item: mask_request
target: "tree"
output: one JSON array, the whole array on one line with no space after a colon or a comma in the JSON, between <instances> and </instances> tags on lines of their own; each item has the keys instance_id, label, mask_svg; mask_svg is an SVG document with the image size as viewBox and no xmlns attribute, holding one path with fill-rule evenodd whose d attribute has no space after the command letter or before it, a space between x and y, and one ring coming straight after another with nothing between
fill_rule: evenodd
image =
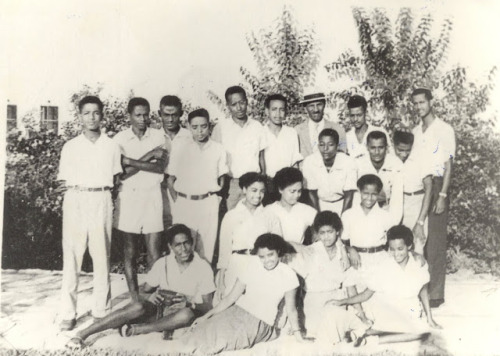
<instances>
[{"instance_id":1,"label":"tree","mask_svg":"<svg viewBox=\"0 0 500 356\"><path fill-rule=\"evenodd\" d=\"M289 116L286 121L293 126L301 120L300 116L302 109L299 103L304 88L313 84L315 80L315 74L319 61L319 48L314 30L310 28L299 30L290 8L285 7L280 17L276 19L274 24L268 28L262 29L257 33L251 32L247 37L247 42L258 68L257 73L253 73L246 68L241 67L240 72L245 82L242 86L247 91L249 104L249 114L254 118L260 121L264 120L264 101L269 94L279 93L287 97L289 104ZM221 99L216 93L209 91L208 96L224 113L228 114L225 104L225 99Z\"/></svg>"}]
</instances>

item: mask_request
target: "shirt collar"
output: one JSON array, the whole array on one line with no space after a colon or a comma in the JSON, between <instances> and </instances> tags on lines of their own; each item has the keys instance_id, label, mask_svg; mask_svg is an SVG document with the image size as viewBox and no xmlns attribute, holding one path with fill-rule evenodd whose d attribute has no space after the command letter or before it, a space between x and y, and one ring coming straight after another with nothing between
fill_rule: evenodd
<instances>
[{"instance_id":1,"label":"shirt collar","mask_svg":"<svg viewBox=\"0 0 500 356\"><path fill-rule=\"evenodd\" d=\"M141 141L147 138L151 135L151 128L147 127L145 132L143 136L140 138L134 133L131 126L127 131L128 135L127 139L130 140L136 139Z\"/></svg>"}]
</instances>

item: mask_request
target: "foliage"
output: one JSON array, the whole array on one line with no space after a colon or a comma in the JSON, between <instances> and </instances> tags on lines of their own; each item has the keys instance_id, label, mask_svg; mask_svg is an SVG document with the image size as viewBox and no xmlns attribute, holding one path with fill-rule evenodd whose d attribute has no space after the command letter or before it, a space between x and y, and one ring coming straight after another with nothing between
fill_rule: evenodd
<instances>
[{"instance_id":1,"label":"foliage","mask_svg":"<svg viewBox=\"0 0 500 356\"><path fill-rule=\"evenodd\" d=\"M412 89L422 86L432 89L434 95L433 106L435 114L452 125L456 133L457 149L452 177L450 216L448 226L448 240L454 252L451 256L458 256L457 252L481 259L496 272L500 272L495 262L500 253L500 208L498 201L500 166L497 156L500 138L494 127L495 118L486 115L495 67L491 72L486 84L477 84L469 81L465 68L457 67L445 73L440 69L446 57L452 25L450 20L444 20L439 37L435 40L431 35L432 16L428 15L422 17L414 30L415 19L410 9L401 9L394 27L382 9L374 9L369 15L364 9L356 8L352 12L358 28L362 57L356 57L349 51L344 52L337 61L325 66L333 86L337 87L329 96L329 104L339 109L339 117L345 126L349 126L344 113L345 103L350 95L359 93L367 98L369 105L368 112L374 125L383 125L391 131L394 124L412 127L417 123L417 117L413 114L410 100Z\"/></svg>"},{"instance_id":2,"label":"foliage","mask_svg":"<svg viewBox=\"0 0 500 356\"><path fill-rule=\"evenodd\" d=\"M247 90L249 105L249 114L254 118L261 121L264 119L264 102L266 97L271 94L279 93L287 97L289 104L288 108L289 113L288 122L293 125L299 122L302 109L299 103L305 87L313 85L315 78L315 72L319 62L319 48L313 27L299 30L290 8L285 7L280 17L276 19L274 24L268 28L262 29L257 33L251 32L247 37L247 43L252 53L258 69L257 73L252 73L249 69L241 67L240 72L245 82L242 86ZM207 96L223 111L228 115L224 99L210 90Z\"/></svg>"}]
</instances>

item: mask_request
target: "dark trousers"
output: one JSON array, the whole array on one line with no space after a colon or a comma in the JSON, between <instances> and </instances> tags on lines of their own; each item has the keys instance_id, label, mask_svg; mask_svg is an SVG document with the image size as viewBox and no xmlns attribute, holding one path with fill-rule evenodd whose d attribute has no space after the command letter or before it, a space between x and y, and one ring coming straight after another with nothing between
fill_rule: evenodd
<instances>
[{"instance_id":1,"label":"dark trousers","mask_svg":"<svg viewBox=\"0 0 500 356\"><path fill-rule=\"evenodd\" d=\"M446 198L444 213L438 214L432 213L432 208L439 197L439 193L442 189L443 181L443 177L434 177L433 181L431 201L431 210L428 217L428 237L425 249L425 256L429 265L430 278L429 289L429 300L444 299L444 292L446 272L447 242L447 226L449 207L449 197Z\"/></svg>"}]
</instances>

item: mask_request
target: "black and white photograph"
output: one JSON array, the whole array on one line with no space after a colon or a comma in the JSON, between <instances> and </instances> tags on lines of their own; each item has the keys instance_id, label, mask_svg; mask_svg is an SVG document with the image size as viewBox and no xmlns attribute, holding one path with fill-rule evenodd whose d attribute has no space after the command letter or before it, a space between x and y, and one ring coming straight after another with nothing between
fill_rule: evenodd
<instances>
[{"instance_id":1,"label":"black and white photograph","mask_svg":"<svg viewBox=\"0 0 500 356\"><path fill-rule=\"evenodd\" d=\"M8 356L161 355L315 356L360 355L498 355L500 351L500 81L500 4L493 0L348 0L344 1L312 0L142 0L0 0L0 92L4 121L0 126L1 160L0 354Z\"/></svg>"}]
</instances>

